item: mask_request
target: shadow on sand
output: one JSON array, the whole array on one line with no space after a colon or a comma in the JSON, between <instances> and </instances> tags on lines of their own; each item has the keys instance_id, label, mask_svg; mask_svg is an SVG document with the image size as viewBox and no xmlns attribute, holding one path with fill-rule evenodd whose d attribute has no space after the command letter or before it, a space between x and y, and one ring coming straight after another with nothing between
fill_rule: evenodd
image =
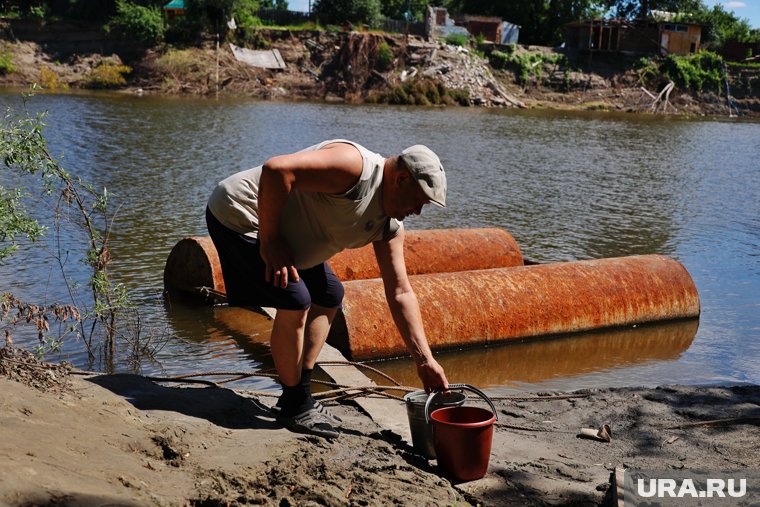
<instances>
[{"instance_id":1,"label":"shadow on sand","mask_svg":"<svg viewBox=\"0 0 760 507\"><path fill-rule=\"evenodd\" d=\"M273 420L273 416L266 406L253 399L247 398L227 389L218 387L186 388L162 386L142 376L130 374L99 375L88 380L124 398L136 408L142 410L159 410L172 411L194 417L205 419L214 424L231 429L279 429L283 427Z\"/></svg>"}]
</instances>

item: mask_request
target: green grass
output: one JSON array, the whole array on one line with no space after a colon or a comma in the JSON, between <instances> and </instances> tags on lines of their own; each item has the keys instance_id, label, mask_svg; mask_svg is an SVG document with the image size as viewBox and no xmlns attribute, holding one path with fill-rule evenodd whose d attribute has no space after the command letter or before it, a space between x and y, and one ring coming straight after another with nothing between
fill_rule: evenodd
<instances>
[{"instance_id":1,"label":"green grass","mask_svg":"<svg viewBox=\"0 0 760 507\"><path fill-rule=\"evenodd\" d=\"M515 73L520 83L526 84L532 75L537 79L540 79L544 64L557 65L563 65L567 66L567 58L563 55L559 54L551 55L539 52L527 52L517 53L513 47L505 51L493 50L489 56L489 62L492 67L496 69L510 69Z\"/></svg>"},{"instance_id":2,"label":"green grass","mask_svg":"<svg viewBox=\"0 0 760 507\"><path fill-rule=\"evenodd\" d=\"M465 47L468 45L468 39L466 35L462 34L450 34L445 38L445 42L450 45Z\"/></svg>"},{"instance_id":3,"label":"green grass","mask_svg":"<svg viewBox=\"0 0 760 507\"><path fill-rule=\"evenodd\" d=\"M4 75L10 73L15 72L16 68L13 62L13 54L9 51L0 51L0 74Z\"/></svg>"}]
</instances>

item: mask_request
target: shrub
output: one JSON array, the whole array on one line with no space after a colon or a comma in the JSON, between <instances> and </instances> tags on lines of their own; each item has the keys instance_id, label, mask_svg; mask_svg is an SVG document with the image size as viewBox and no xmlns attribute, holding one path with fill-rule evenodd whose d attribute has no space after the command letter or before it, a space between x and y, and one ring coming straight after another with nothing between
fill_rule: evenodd
<instances>
[{"instance_id":1,"label":"shrub","mask_svg":"<svg viewBox=\"0 0 760 507\"><path fill-rule=\"evenodd\" d=\"M127 84L125 74L129 74L132 70L129 66L110 63L105 63L93 68L85 82L85 86L89 88L117 88Z\"/></svg>"},{"instance_id":2,"label":"shrub","mask_svg":"<svg viewBox=\"0 0 760 507\"><path fill-rule=\"evenodd\" d=\"M714 53L705 51L692 55L683 56L669 55L663 59L659 66L659 71L662 77L671 80L679 87L695 91L714 90L721 93L724 68L724 61L720 56Z\"/></svg>"},{"instance_id":3,"label":"shrub","mask_svg":"<svg viewBox=\"0 0 760 507\"><path fill-rule=\"evenodd\" d=\"M13 55L8 51L0 51L0 75L3 75L11 73L15 71L15 66L13 62Z\"/></svg>"},{"instance_id":4,"label":"shrub","mask_svg":"<svg viewBox=\"0 0 760 507\"><path fill-rule=\"evenodd\" d=\"M40 83L39 83L42 88L47 90L68 89L68 84L61 82L60 78L56 72L51 68L47 66L42 66L40 70Z\"/></svg>"},{"instance_id":5,"label":"shrub","mask_svg":"<svg viewBox=\"0 0 760 507\"><path fill-rule=\"evenodd\" d=\"M239 27L232 33L228 35L228 39L236 45L256 49L270 49L271 44L267 37L264 36L259 29L252 25L249 26Z\"/></svg>"},{"instance_id":6,"label":"shrub","mask_svg":"<svg viewBox=\"0 0 760 507\"><path fill-rule=\"evenodd\" d=\"M468 39L466 35L462 34L450 34L445 38L445 42L450 45L458 46L462 47L466 47L468 43Z\"/></svg>"},{"instance_id":7,"label":"shrub","mask_svg":"<svg viewBox=\"0 0 760 507\"><path fill-rule=\"evenodd\" d=\"M146 7L128 2L124 0L117 0L117 14L111 18L107 28L120 30L126 35L135 38L141 42L147 44L152 45L163 40L165 34L166 28L162 14L158 7Z\"/></svg>"},{"instance_id":8,"label":"shrub","mask_svg":"<svg viewBox=\"0 0 760 507\"><path fill-rule=\"evenodd\" d=\"M526 84L532 75L538 79L540 79L542 70L544 64L567 65L567 58L563 55L549 55L538 52L529 52L517 53L513 49L508 52L504 52L497 50L492 51L489 57L489 64L496 69L510 69L514 72L520 83Z\"/></svg>"},{"instance_id":9,"label":"shrub","mask_svg":"<svg viewBox=\"0 0 760 507\"><path fill-rule=\"evenodd\" d=\"M378 47L378 51L376 63L376 66L379 71L383 72L389 69L393 61L393 54L390 48L387 43L383 41Z\"/></svg>"}]
</instances>

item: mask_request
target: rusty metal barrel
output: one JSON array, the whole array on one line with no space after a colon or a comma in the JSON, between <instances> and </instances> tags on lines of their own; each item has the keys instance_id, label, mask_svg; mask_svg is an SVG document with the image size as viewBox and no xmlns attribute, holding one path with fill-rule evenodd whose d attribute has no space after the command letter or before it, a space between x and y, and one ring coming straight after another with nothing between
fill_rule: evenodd
<instances>
[{"instance_id":1,"label":"rusty metal barrel","mask_svg":"<svg viewBox=\"0 0 760 507\"><path fill-rule=\"evenodd\" d=\"M222 293L226 292L219 258L215 247L210 237L188 237L179 241L173 248L168 256L164 271L164 287L169 290L179 290L184 292L201 294L201 289L205 288Z\"/></svg>"},{"instance_id":2,"label":"rusty metal barrel","mask_svg":"<svg viewBox=\"0 0 760 507\"><path fill-rule=\"evenodd\" d=\"M407 231L405 241L405 257L408 274L414 274L460 271L523 265L523 260L518 244L510 233L505 230L496 228L478 228L474 229L456 229ZM192 293L198 292L202 286L223 294L225 290L218 254L210 237L188 237L177 243L170 253L164 270L164 286L169 289L177 289ZM362 248L342 251L328 262L342 281L380 277L372 246L368 245Z\"/></svg>"},{"instance_id":3,"label":"rusty metal barrel","mask_svg":"<svg viewBox=\"0 0 760 507\"><path fill-rule=\"evenodd\" d=\"M518 244L510 233L503 229L495 228L475 228L471 229L420 230L406 232L404 254L408 275L463 271L504 267L522 266L524 262ZM329 260L329 264L339 278L344 281L376 278L380 276L372 244L358 249L344 250Z\"/></svg>"},{"instance_id":4,"label":"rusty metal barrel","mask_svg":"<svg viewBox=\"0 0 760 507\"><path fill-rule=\"evenodd\" d=\"M421 307L426 334L432 349L452 349L517 339L617 327L650 322L696 317L701 313L697 290L687 270L674 259L660 255L636 256L461 272L418 275L409 277ZM334 322L328 341L354 361L404 355L407 351L388 310L381 279L347 281L342 313Z\"/></svg>"}]
</instances>

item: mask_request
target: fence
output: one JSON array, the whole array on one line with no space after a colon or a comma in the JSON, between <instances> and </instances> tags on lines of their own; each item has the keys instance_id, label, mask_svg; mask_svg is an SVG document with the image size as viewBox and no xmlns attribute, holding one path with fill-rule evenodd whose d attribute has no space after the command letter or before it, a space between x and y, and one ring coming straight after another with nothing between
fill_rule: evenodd
<instances>
[{"instance_id":1,"label":"fence","mask_svg":"<svg viewBox=\"0 0 760 507\"><path fill-rule=\"evenodd\" d=\"M262 9L256 12L256 16L262 20L262 21L271 23L275 25L297 25L316 19L308 13L281 9Z\"/></svg>"},{"instance_id":2,"label":"fence","mask_svg":"<svg viewBox=\"0 0 760 507\"><path fill-rule=\"evenodd\" d=\"M406 21L400 20L387 19L383 21L381 28L383 31L391 33L407 33L414 35L425 36L425 22L417 22L407 23ZM408 26L408 32L406 31Z\"/></svg>"}]
</instances>

